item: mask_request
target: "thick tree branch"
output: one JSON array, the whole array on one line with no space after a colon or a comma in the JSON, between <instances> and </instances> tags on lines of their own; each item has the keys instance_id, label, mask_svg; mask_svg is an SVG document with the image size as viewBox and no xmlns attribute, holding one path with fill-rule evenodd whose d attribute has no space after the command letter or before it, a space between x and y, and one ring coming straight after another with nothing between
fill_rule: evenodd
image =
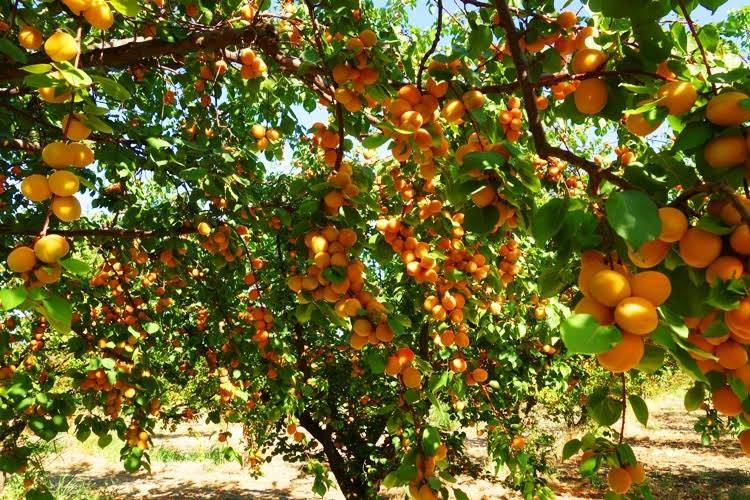
<instances>
[{"instance_id":1,"label":"thick tree branch","mask_svg":"<svg viewBox=\"0 0 750 500\"><path fill-rule=\"evenodd\" d=\"M566 161L582 169L588 173L591 182L596 184L603 179L624 189L634 189L633 185L615 174L609 170L602 169L595 163L564 149L550 145L540 119L539 113L536 103L536 96L534 90L534 85L531 81L527 62L519 43L520 33L514 24L511 11L506 0L493 0L499 16L500 24L504 29L513 61L516 69L518 84L521 90L529 124L528 126L538 155L544 158L553 156Z\"/></svg>"},{"instance_id":2,"label":"thick tree branch","mask_svg":"<svg viewBox=\"0 0 750 500\"><path fill-rule=\"evenodd\" d=\"M31 152L39 151L40 147L38 143L24 139L18 138L0 138L0 149L21 150Z\"/></svg>"}]
</instances>

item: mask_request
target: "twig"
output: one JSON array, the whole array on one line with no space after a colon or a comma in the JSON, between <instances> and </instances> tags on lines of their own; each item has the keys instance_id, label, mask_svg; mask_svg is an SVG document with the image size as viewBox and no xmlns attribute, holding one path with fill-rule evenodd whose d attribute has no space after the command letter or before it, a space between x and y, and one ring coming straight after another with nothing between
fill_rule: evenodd
<instances>
[{"instance_id":1,"label":"twig","mask_svg":"<svg viewBox=\"0 0 750 500\"><path fill-rule=\"evenodd\" d=\"M420 62L416 82L417 87L421 92L422 84L422 78L428 58L435 52L440 39L442 30L442 25L443 5L442 0L436 0L438 9L436 31L435 36L430 47L424 54Z\"/></svg>"},{"instance_id":2,"label":"twig","mask_svg":"<svg viewBox=\"0 0 750 500\"><path fill-rule=\"evenodd\" d=\"M624 437L625 422L626 418L627 400L626 381L625 377L625 373L622 373L621 376L622 387L621 391L622 399L622 413L620 433L619 439L619 443L622 444Z\"/></svg>"},{"instance_id":3,"label":"twig","mask_svg":"<svg viewBox=\"0 0 750 500\"><path fill-rule=\"evenodd\" d=\"M685 5L684 0L677 0L684 17L701 54L712 89L713 93L716 94L717 90L715 83L711 80L712 74L705 49L699 37L693 21Z\"/></svg>"}]
</instances>

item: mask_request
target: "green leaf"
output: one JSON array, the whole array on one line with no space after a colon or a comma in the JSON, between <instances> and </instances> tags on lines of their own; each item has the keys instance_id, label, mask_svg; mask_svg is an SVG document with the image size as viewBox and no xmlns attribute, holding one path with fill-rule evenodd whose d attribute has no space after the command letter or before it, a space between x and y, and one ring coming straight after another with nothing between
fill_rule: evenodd
<instances>
[{"instance_id":1,"label":"green leaf","mask_svg":"<svg viewBox=\"0 0 750 500\"><path fill-rule=\"evenodd\" d=\"M489 26L485 25L479 25L474 28L469 35L468 46L469 53L474 57L478 56L488 48L492 40L492 32Z\"/></svg>"},{"instance_id":2,"label":"green leaf","mask_svg":"<svg viewBox=\"0 0 750 500\"><path fill-rule=\"evenodd\" d=\"M574 314L567 318L561 325L562 339L568 351L572 353L595 354L604 352L609 350L622 339L622 334L616 327L599 325L592 315L585 314Z\"/></svg>"},{"instance_id":3,"label":"green leaf","mask_svg":"<svg viewBox=\"0 0 750 500\"><path fill-rule=\"evenodd\" d=\"M456 500L470 500L470 497L464 492L460 489L456 488L452 488L454 495Z\"/></svg>"},{"instance_id":4,"label":"green leaf","mask_svg":"<svg viewBox=\"0 0 750 500\"><path fill-rule=\"evenodd\" d=\"M121 14L128 17L133 17L138 15L141 11L141 6L137 0L110 0L110 2L115 9Z\"/></svg>"},{"instance_id":5,"label":"green leaf","mask_svg":"<svg viewBox=\"0 0 750 500\"><path fill-rule=\"evenodd\" d=\"M150 146L155 149L170 148L172 144L163 139L156 137L150 137L146 139L146 143Z\"/></svg>"},{"instance_id":6,"label":"green leaf","mask_svg":"<svg viewBox=\"0 0 750 500\"><path fill-rule=\"evenodd\" d=\"M42 300L43 311L42 312L52 326L61 333L69 333L72 320L72 308L70 302L59 296L55 295Z\"/></svg>"},{"instance_id":7,"label":"green leaf","mask_svg":"<svg viewBox=\"0 0 750 500\"><path fill-rule=\"evenodd\" d=\"M537 210L533 216L531 223L531 228L532 234L538 247L542 247L559 232L563 225L565 220L564 214L567 212L568 198L553 198Z\"/></svg>"},{"instance_id":8,"label":"green leaf","mask_svg":"<svg viewBox=\"0 0 750 500\"><path fill-rule=\"evenodd\" d=\"M390 140L390 138L382 134L375 135L369 136L362 141L363 147L370 149L375 149L381 146Z\"/></svg>"},{"instance_id":9,"label":"green leaf","mask_svg":"<svg viewBox=\"0 0 750 500\"><path fill-rule=\"evenodd\" d=\"M34 64L22 67L20 69L27 72L31 74L44 74L49 72L53 69L51 64Z\"/></svg>"},{"instance_id":10,"label":"green leaf","mask_svg":"<svg viewBox=\"0 0 750 500\"><path fill-rule=\"evenodd\" d=\"M342 267L334 266L330 266L324 270L323 273L324 278L333 283L340 283L344 281L347 276L346 269Z\"/></svg>"},{"instance_id":11,"label":"green leaf","mask_svg":"<svg viewBox=\"0 0 750 500\"><path fill-rule=\"evenodd\" d=\"M589 397L587 405L587 410L590 416L601 426L609 426L617 422L621 415L622 407L622 402L615 399L610 396L607 388L603 388L593 392Z\"/></svg>"},{"instance_id":12,"label":"green leaf","mask_svg":"<svg viewBox=\"0 0 750 500\"><path fill-rule=\"evenodd\" d=\"M635 415L637 420L644 426L647 426L648 419L649 413L648 408L644 400L639 396L634 394L628 395L628 400Z\"/></svg>"},{"instance_id":13,"label":"green leaf","mask_svg":"<svg viewBox=\"0 0 750 500\"><path fill-rule=\"evenodd\" d=\"M685 409L688 411L694 411L699 409L705 398L705 386L703 383L697 382L685 393L684 402Z\"/></svg>"},{"instance_id":14,"label":"green leaf","mask_svg":"<svg viewBox=\"0 0 750 500\"><path fill-rule=\"evenodd\" d=\"M436 454L440 443L440 435L438 429L430 426L426 426L422 434L422 448L427 456L432 456Z\"/></svg>"},{"instance_id":15,"label":"green leaf","mask_svg":"<svg viewBox=\"0 0 750 500\"><path fill-rule=\"evenodd\" d=\"M204 168L200 167L193 167L191 168L184 169L179 172L180 177L187 180L197 181L203 178L207 175L208 171Z\"/></svg>"},{"instance_id":16,"label":"green leaf","mask_svg":"<svg viewBox=\"0 0 750 500\"><path fill-rule=\"evenodd\" d=\"M88 126L94 130L107 134L111 134L114 132L110 125L103 120L97 116L89 114L85 116L84 123Z\"/></svg>"},{"instance_id":17,"label":"green leaf","mask_svg":"<svg viewBox=\"0 0 750 500\"><path fill-rule=\"evenodd\" d=\"M571 439L563 445L562 456L562 460L564 461L568 459L574 455L580 450L581 446L581 441L577 439Z\"/></svg>"},{"instance_id":18,"label":"green leaf","mask_svg":"<svg viewBox=\"0 0 750 500\"><path fill-rule=\"evenodd\" d=\"M131 94L126 88L114 80L112 79L96 75L92 75L91 78L104 93L117 100L123 101L129 98Z\"/></svg>"},{"instance_id":19,"label":"green leaf","mask_svg":"<svg viewBox=\"0 0 750 500\"><path fill-rule=\"evenodd\" d=\"M60 264L64 269L73 274L81 276L86 276L90 273L91 267L88 263L82 261L74 258L70 258L63 260L59 261Z\"/></svg>"},{"instance_id":20,"label":"green leaf","mask_svg":"<svg viewBox=\"0 0 750 500\"><path fill-rule=\"evenodd\" d=\"M704 121L688 123L680 133L672 147L672 151L691 151L703 147L708 140L713 136L713 131L710 125Z\"/></svg>"},{"instance_id":21,"label":"green leaf","mask_svg":"<svg viewBox=\"0 0 750 500\"><path fill-rule=\"evenodd\" d=\"M634 369L647 373L653 373L663 366L665 354L663 348L649 344L645 346L644 355Z\"/></svg>"},{"instance_id":22,"label":"green leaf","mask_svg":"<svg viewBox=\"0 0 750 500\"><path fill-rule=\"evenodd\" d=\"M499 213L496 207L492 205L480 208L472 204L472 205L464 210L464 228L470 232L480 234L487 234L493 229L499 220Z\"/></svg>"},{"instance_id":23,"label":"green leaf","mask_svg":"<svg viewBox=\"0 0 750 500\"><path fill-rule=\"evenodd\" d=\"M7 38L3 37L5 38L0 38L0 51L6 55L10 58L15 62L19 62L25 64L28 59L25 51L16 45Z\"/></svg>"},{"instance_id":24,"label":"green leaf","mask_svg":"<svg viewBox=\"0 0 750 500\"><path fill-rule=\"evenodd\" d=\"M97 441L97 445L101 448L105 448L111 443L113 439L111 435L107 433L108 434L105 434L101 435Z\"/></svg>"},{"instance_id":25,"label":"green leaf","mask_svg":"<svg viewBox=\"0 0 750 500\"><path fill-rule=\"evenodd\" d=\"M623 191L612 194L606 202L605 209L608 221L610 225L618 235L622 237L632 248L637 249L647 242L656 239L662 230L656 204L644 193L637 191Z\"/></svg>"},{"instance_id":26,"label":"green leaf","mask_svg":"<svg viewBox=\"0 0 750 500\"><path fill-rule=\"evenodd\" d=\"M22 304L26 299L28 294L25 286L21 285L16 287L0 289L0 304L5 311L7 311L15 308Z\"/></svg>"},{"instance_id":27,"label":"green leaf","mask_svg":"<svg viewBox=\"0 0 750 500\"><path fill-rule=\"evenodd\" d=\"M141 462L141 457L135 456L131 453L123 462L124 467L130 474L134 473L140 468Z\"/></svg>"}]
</instances>

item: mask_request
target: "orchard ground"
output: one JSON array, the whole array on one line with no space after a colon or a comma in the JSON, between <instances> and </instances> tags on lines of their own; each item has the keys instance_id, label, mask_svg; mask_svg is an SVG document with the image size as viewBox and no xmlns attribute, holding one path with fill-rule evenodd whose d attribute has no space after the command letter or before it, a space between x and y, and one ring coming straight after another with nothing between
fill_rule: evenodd
<instances>
[{"instance_id":1,"label":"orchard ground","mask_svg":"<svg viewBox=\"0 0 750 500\"><path fill-rule=\"evenodd\" d=\"M216 440L220 427L197 422L181 425L173 432L161 432L154 437L152 474L140 471L133 476L123 471L119 460L119 442L115 441L102 451L93 438L82 444L69 435L55 442L55 450L46 458L57 498L73 499L166 498L222 498L301 499L314 498L311 489L313 478L305 473L303 465L288 463L279 455L261 466L262 476L255 478L237 463L225 461ZM626 435L649 474L651 488L656 498L704 499L709 498L738 499L750 497L750 468L735 439L726 438L714 445L702 446L699 437L692 429L697 412L685 413L680 394L675 394L650 400L651 418L648 428L643 428L629 411L626 423ZM560 464L558 477L551 479L557 498L601 498L605 491L604 485L585 485L580 482L576 459ZM489 477L479 480L459 478L458 483L471 499L519 498L517 493L503 487ZM468 441L471 454L486 462L485 440L474 431ZM16 484L5 486L2 500L18 499ZM403 498L400 488L383 492L387 498ZM338 490L330 490L325 499L344 499ZM231 429L236 437L240 435L240 429Z\"/></svg>"}]
</instances>

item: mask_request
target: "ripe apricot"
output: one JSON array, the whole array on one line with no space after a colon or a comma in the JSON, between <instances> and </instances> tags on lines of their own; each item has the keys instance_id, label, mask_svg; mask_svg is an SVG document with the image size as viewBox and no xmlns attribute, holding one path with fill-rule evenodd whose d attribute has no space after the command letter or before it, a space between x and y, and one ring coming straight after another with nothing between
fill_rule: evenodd
<instances>
[{"instance_id":1,"label":"ripe apricot","mask_svg":"<svg viewBox=\"0 0 750 500\"><path fill-rule=\"evenodd\" d=\"M597 355L597 359L603 368L614 373L622 373L631 369L639 363L645 351L644 342L641 336L623 332L622 336L622 340L608 351Z\"/></svg>"},{"instance_id":2,"label":"ripe apricot","mask_svg":"<svg viewBox=\"0 0 750 500\"><path fill-rule=\"evenodd\" d=\"M28 199L35 202L40 202L49 199L51 195L51 193L47 178L39 174L33 174L24 178L20 186L20 189L23 195Z\"/></svg>"},{"instance_id":3,"label":"ripe apricot","mask_svg":"<svg viewBox=\"0 0 750 500\"><path fill-rule=\"evenodd\" d=\"M650 122L646 117L646 113L642 113L638 114L632 114L628 115L625 122L626 128L632 134L642 137L646 136L658 129L662 122L660 121Z\"/></svg>"},{"instance_id":4,"label":"ripe apricot","mask_svg":"<svg viewBox=\"0 0 750 500\"><path fill-rule=\"evenodd\" d=\"M30 25L24 25L19 29L18 38L19 44L24 48L30 50L36 50L40 48L43 42L43 38L41 32L36 28Z\"/></svg>"},{"instance_id":5,"label":"ripe apricot","mask_svg":"<svg viewBox=\"0 0 750 500\"><path fill-rule=\"evenodd\" d=\"M589 79L581 82L574 94L574 100L577 110L584 114L591 115L599 113L606 105L608 98L608 91L607 86L602 79Z\"/></svg>"},{"instance_id":6,"label":"ripe apricot","mask_svg":"<svg viewBox=\"0 0 750 500\"><path fill-rule=\"evenodd\" d=\"M718 363L724 368L731 370L737 369L744 365L746 365L748 360L748 354L746 349L743 345L731 340L727 340L716 347L714 353L718 358Z\"/></svg>"},{"instance_id":7,"label":"ripe apricot","mask_svg":"<svg viewBox=\"0 0 750 500\"><path fill-rule=\"evenodd\" d=\"M45 284L51 284L56 282L60 280L61 274L61 267L58 265L44 265L46 266L41 266L34 270L34 276L40 283Z\"/></svg>"},{"instance_id":8,"label":"ripe apricot","mask_svg":"<svg viewBox=\"0 0 750 500\"><path fill-rule=\"evenodd\" d=\"M80 14L91 6L92 0L62 0L65 5L76 15L80 15Z\"/></svg>"},{"instance_id":9,"label":"ripe apricot","mask_svg":"<svg viewBox=\"0 0 750 500\"><path fill-rule=\"evenodd\" d=\"M73 164L73 158L69 150L69 145L61 141L57 141L47 144L42 151L42 160L48 165L53 168L64 168Z\"/></svg>"},{"instance_id":10,"label":"ripe apricot","mask_svg":"<svg viewBox=\"0 0 750 500\"><path fill-rule=\"evenodd\" d=\"M721 238L717 235L708 232L698 228L690 228L679 241L679 254L685 263L692 267L701 268L707 267L720 255L722 246Z\"/></svg>"},{"instance_id":11,"label":"ripe apricot","mask_svg":"<svg viewBox=\"0 0 750 500\"><path fill-rule=\"evenodd\" d=\"M659 240L670 243L678 241L683 237L688 228L688 220L684 213L678 209L671 207L660 207L658 213L662 228L659 236Z\"/></svg>"},{"instance_id":12,"label":"ripe apricot","mask_svg":"<svg viewBox=\"0 0 750 500\"><path fill-rule=\"evenodd\" d=\"M608 472L607 481L610 489L614 492L620 494L625 494L630 488L633 482L631 476L625 468L619 467L614 467Z\"/></svg>"},{"instance_id":13,"label":"ripe apricot","mask_svg":"<svg viewBox=\"0 0 750 500\"><path fill-rule=\"evenodd\" d=\"M736 252L742 255L750 255L750 228L744 224L737 227L730 236L729 240L731 248Z\"/></svg>"},{"instance_id":14,"label":"ripe apricot","mask_svg":"<svg viewBox=\"0 0 750 500\"><path fill-rule=\"evenodd\" d=\"M57 31L48 38L44 44L44 49L46 53L53 61L58 62L67 61L74 58L78 54L79 48L74 37L62 31Z\"/></svg>"},{"instance_id":15,"label":"ripe apricot","mask_svg":"<svg viewBox=\"0 0 750 500\"><path fill-rule=\"evenodd\" d=\"M580 30L576 36L575 45L577 50L582 50L586 48L596 48L596 43L594 39L598 36L598 31L596 27L590 26L586 26Z\"/></svg>"},{"instance_id":16,"label":"ripe apricot","mask_svg":"<svg viewBox=\"0 0 750 500\"><path fill-rule=\"evenodd\" d=\"M601 304L592 298L588 297L583 297L576 305L574 309L574 313L579 314L589 314L601 325L606 325L610 324L614 321L613 310Z\"/></svg>"},{"instance_id":17,"label":"ripe apricot","mask_svg":"<svg viewBox=\"0 0 750 500\"><path fill-rule=\"evenodd\" d=\"M36 256L39 260L48 264L56 263L60 258L66 255L69 251L69 244L65 238L56 234L49 234L39 239L35 244L33 248Z\"/></svg>"},{"instance_id":18,"label":"ripe apricot","mask_svg":"<svg viewBox=\"0 0 750 500\"><path fill-rule=\"evenodd\" d=\"M68 158L71 162L71 165L78 168L84 168L93 162L94 158L93 152L86 144L75 142L67 144L68 149L67 150Z\"/></svg>"},{"instance_id":19,"label":"ripe apricot","mask_svg":"<svg viewBox=\"0 0 750 500\"><path fill-rule=\"evenodd\" d=\"M655 306L643 297L630 297L624 299L618 303L614 313L615 321L622 329L637 335L645 335L655 330L658 324L658 316Z\"/></svg>"},{"instance_id":20,"label":"ripe apricot","mask_svg":"<svg viewBox=\"0 0 750 500\"><path fill-rule=\"evenodd\" d=\"M115 20L111 9L105 0L92 0L91 6L84 11L83 16L90 25L101 30L106 30L110 28Z\"/></svg>"},{"instance_id":21,"label":"ripe apricot","mask_svg":"<svg viewBox=\"0 0 750 500\"><path fill-rule=\"evenodd\" d=\"M373 30L369 29L365 29L360 32L358 37L363 43L364 47L368 48L374 46L377 42L377 36Z\"/></svg>"},{"instance_id":22,"label":"ripe apricot","mask_svg":"<svg viewBox=\"0 0 750 500\"><path fill-rule=\"evenodd\" d=\"M640 297L645 299L655 306L663 304L668 298L671 293L671 283L668 277L663 273L656 271L645 271L636 274L631 277L630 282L632 295L636 297Z\"/></svg>"},{"instance_id":23,"label":"ripe apricot","mask_svg":"<svg viewBox=\"0 0 750 500\"><path fill-rule=\"evenodd\" d=\"M736 279L740 279L744 271L743 263L737 258L733 256L720 256L706 268L706 280L709 284L713 284L717 279L723 281Z\"/></svg>"},{"instance_id":24,"label":"ripe apricot","mask_svg":"<svg viewBox=\"0 0 750 500\"><path fill-rule=\"evenodd\" d=\"M671 115L677 116L688 112L693 106L697 98L697 91L694 85L689 82L676 81L666 83L660 87L655 96L660 99L659 105L666 107Z\"/></svg>"},{"instance_id":25,"label":"ripe apricot","mask_svg":"<svg viewBox=\"0 0 750 500\"><path fill-rule=\"evenodd\" d=\"M79 191L79 178L74 174L65 170L59 170L52 173L48 178L49 190L54 194L58 196L71 196Z\"/></svg>"},{"instance_id":26,"label":"ripe apricot","mask_svg":"<svg viewBox=\"0 0 750 500\"><path fill-rule=\"evenodd\" d=\"M577 21L577 17L575 13L571 11L564 11L557 15L555 22L562 28L565 29L571 29L576 25Z\"/></svg>"},{"instance_id":27,"label":"ripe apricot","mask_svg":"<svg viewBox=\"0 0 750 500\"><path fill-rule=\"evenodd\" d=\"M17 273L29 272L36 264L37 260L32 248L25 246L20 247L16 248L10 252L7 258L7 265L10 270Z\"/></svg>"},{"instance_id":28,"label":"ripe apricot","mask_svg":"<svg viewBox=\"0 0 750 500\"><path fill-rule=\"evenodd\" d=\"M421 387L421 375L418 370L410 366L403 368L401 374L404 385L408 388L415 389Z\"/></svg>"},{"instance_id":29,"label":"ripe apricot","mask_svg":"<svg viewBox=\"0 0 750 500\"><path fill-rule=\"evenodd\" d=\"M464 104L460 100L456 99L451 99L445 103L442 110L441 115L444 119L450 123L454 123L459 121L463 116L465 109Z\"/></svg>"},{"instance_id":30,"label":"ripe apricot","mask_svg":"<svg viewBox=\"0 0 750 500\"><path fill-rule=\"evenodd\" d=\"M488 375L487 371L482 368L475 368L471 373L472 377L476 382L481 383L485 382L487 380L488 376Z\"/></svg>"},{"instance_id":31,"label":"ripe apricot","mask_svg":"<svg viewBox=\"0 0 750 500\"><path fill-rule=\"evenodd\" d=\"M742 165L748 157L748 146L743 136L739 135L732 135L728 136L718 137L709 141L704 148L704 158L708 165L714 168L730 168L736 166Z\"/></svg>"},{"instance_id":32,"label":"ripe apricot","mask_svg":"<svg viewBox=\"0 0 750 500\"><path fill-rule=\"evenodd\" d=\"M495 190L492 186L486 185L472 193L471 198L473 202L476 206L481 208L488 206L494 202L496 198L497 194Z\"/></svg>"},{"instance_id":33,"label":"ripe apricot","mask_svg":"<svg viewBox=\"0 0 750 500\"><path fill-rule=\"evenodd\" d=\"M742 411L742 403L737 396L729 386L724 386L714 391L712 395L712 403L717 412L723 415L731 417L739 415Z\"/></svg>"},{"instance_id":34,"label":"ripe apricot","mask_svg":"<svg viewBox=\"0 0 750 500\"><path fill-rule=\"evenodd\" d=\"M57 218L65 222L71 222L80 218L81 212L81 208L80 203L76 197L72 196L56 196L53 200L51 204L52 211Z\"/></svg>"},{"instance_id":35,"label":"ripe apricot","mask_svg":"<svg viewBox=\"0 0 750 500\"><path fill-rule=\"evenodd\" d=\"M462 373L466 370L467 366L466 361L460 357L455 357L450 362L450 369L455 373Z\"/></svg>"},{"instance_id":36,"label":"ripe apricot","mask_svg":"<svg viewBox=\"0 0 750 500\"><path fill-rule=\"evenodd\" d=\"M571 63L571 66L574 73L585 73L595 71L601 67L606 62L607 58L604 52L598 49L590 48L584 48L575 53Z\"/></svg>"},{"instance_id":37,"label":"ripe apricot","mask_svg":"<svg viewBox=\"0 0 750 500\"><path fill-rule=\"evenodd\" d=\"M748 95L744 93L735 91L728 91L720 94L712 98L707 105L705 113L708 120L716 125L727 126L736 126L750 120L750 108L740 104L748 99Z\"/></svg>"},{"instance_id":38,"label":"ripe apricot","mask_svg":"<svg viewBox=\"0 0 750 500\"><path fill-rule=\"evenodd\" d=\"M747 455L750 455L750 429L741 432L738 437L742 451Z\"/></svg>"},{"instance_id":39,"label":"ripe apricot","mask_svg":"<svg viewBox=\"0 0 750 500\"><path fill-rule=\"evenodd\" d=\"M589 283L589 288L592 298L603 305L610 307L614 307L621 301L631 295L631 288L627 278L623 275L613 270L605 269L595 274Z\"/></svg>"},{"instance_id":40,"label":"ripe apricot","mask_svg":"<svg viewBox=\"0 0 750 500\"><path fill-rule=\"evenodd\" d=\"M469 90L463 94L462 99L464 105L466 109L471 110L479 108L484 104L486 98L482 92L478 90Z\"/></svg>"},{"instance_id":41,"label":"ripe apricot","mask_svg":"<svg viewBox=\"0 0 750 500\"><path fill-rule=\"evenodd\" d=\"M70 114L64 116L61 125L61 129L67 138L73 141L79 141L88 138L91 133L91 129L83 123L85 116L81 114L77 113L72 115Z\"/></svg>"},{"instance_id":42,"label":"ripe apricot","mask_svg":"<svg viewBox=\"0 0 750 500\"><path fill-rule=\"evenodd\" d=\"M646 480L645 469L641 463L637 463L634 465L629 465L624 467L630 476L632 480L633 484L641 484Z\"/></svg>"},{"instance_id":43,"label":"ripe apricot","mask_svg":"<svg viewBox=\"0 0 750 500\"><path fill-rule=\"evenodd\" d=\"M650 268L656 266L664 260L670 248L669 244L659 239L644 243L637 251L628 248L628 257L635 266L641 268Z\"/></svg>"}]
</instances>

